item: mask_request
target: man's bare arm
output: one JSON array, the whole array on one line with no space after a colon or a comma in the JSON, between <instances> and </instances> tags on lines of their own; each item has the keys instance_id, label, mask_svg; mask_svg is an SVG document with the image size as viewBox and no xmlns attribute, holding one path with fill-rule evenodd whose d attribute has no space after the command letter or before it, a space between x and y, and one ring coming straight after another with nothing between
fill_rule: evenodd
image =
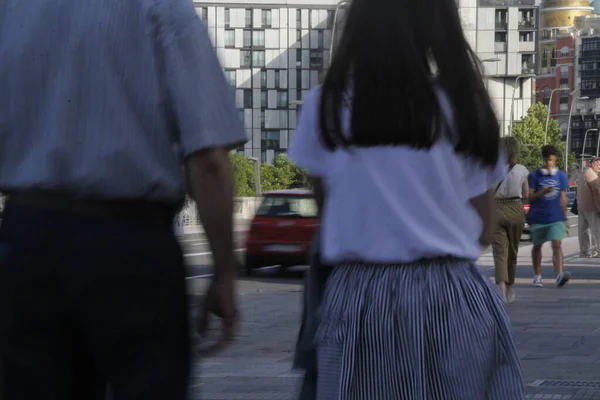
<instances>
[{"instance_id":1,"label":"man's bare arm","mask_svg":"<svg viewBox=\"0 0 600 400\"><path fill-rule=\"evenodd\" d=\"M567 221L568 219L568 201L566 193L566 191L561 191L560 196L560 201L561 207L563 211L564 216L564 220Z\"/></svg>"},{"instance_id":2,"label":"man's bare arm","mask_svg":"<svg viewBox=\"0 0 600 400\"><path fill-rule=\"evenodd\" d=\"M199 151L188 156L185 161L186 172L188 179L190 193L196 202L200 218L212 251L215 268L215 278L225 277L230 278L237 276L237 270L233 242L233 173L227 149L219 148Z\"/></svg>"}]
</instances>

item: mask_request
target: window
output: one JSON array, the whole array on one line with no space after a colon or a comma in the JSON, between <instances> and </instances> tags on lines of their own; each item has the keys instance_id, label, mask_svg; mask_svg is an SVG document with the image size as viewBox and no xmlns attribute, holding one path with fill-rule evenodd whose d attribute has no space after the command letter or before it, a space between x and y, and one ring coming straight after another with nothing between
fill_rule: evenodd
<instances>
[{"instance_id":1,"label":"window","mask_svg":"<svg viewBox=\"0 0 600 400\"><path fill-rule=\"evenodd\" d=\"M253 18L252 13L253 15L252 9L246 9L245 12L245 27L252 27L253 25Z\"/></svg>"},{"instance_id":2,"label":"window","mask_svg":"<svg viewBox=\"0 0 600 400\"><path fill-rule=\"evenodd\" d=\"M547 65L548 55L548 51L545 47L542 51L542 66L546 67Z\"/></svg>"},{"instance_id":3,"label":"window","mask_svg":"<svg viewBox=\"0 0 600 400\"><path fill-rule=\"evenodd\" d=\"M310 53L310 68L316 69L320 69L323 68L323 51L321 50L311 50Z\"/></svg>"},{"instance_id":4,"label":"window","mask_svg":"<svg viewBox=\"0 0 600 400\"><path fill-rule=\"evenodd\" d=\"M261 13L261 23L263 28L270 28L272 25L272 11L270 10L262 10Z\"/></svg>"},{"instance_id":5,"label":"window","mask_svg":"<svg viewBox=\"0 0 600 400\"><path fill-rule=\"evenodd\" d=\"M288 108L289 104L288 99L288 92L286 91L278 91L277 94L277 107L280 108Z\"/></svg>"},{"instance_id":6,"label":"window","mask_svg":"<svg viewBox=\"0 0 600 400\"><path fill-rule=\"evenodd\" d=\"M252 46L255 47L259 47L264 48L265 46L265 31L260 30L258 31L253 31L252 34Z\"/></svg>"},{"instance_id":7,"label":"window","mask_svg":"<svg viewBox=\"0 0 600 400\"><path fill-rule=\"evenodd\" d=\"M296 66L301 66L302 64L302 50L300 49L296 49Z\"/></svg>"},{"instance_id":8,"label":"window","mask_svg":"<svg viewBox=\"0 0 600 400\"><path fill-rule=\"evenodd\" d=\"M279 130L263 130L261 133L261 148L264 150L270 149L271 150L275 150L280 148L280 134Z\"/></svg>"},{"instance_id":9,"label":"window","mask_svg":"<svg viewBox=\"0 0 600 400\"><path fill-rule=\"evenodd\" d=\"M252 54L252 67L264 67L265 65L265 51L253 51Z\"/></svg>"},{"instance_id":10,"label":"window","mask_svg":"<svg viewBox=\"0 0 600 400\"><path fill-rule=\"evenodd\" d=\"M520 32L519 35L519 41L522 42L533 42L534 40L534 33L532 32Z\"/></svg>"},{"instance_id":11,"label":"window","mask_svg":"<svg viewBox=\"0 0 600 400\"><path fill-rule=\"evenodd\" d=\"M260 82L261 88L266 88L267 86L267 71L265 70L261 70L260 73Z\"/></svg>"},{"instance_id":12,"label":"window","mask_svg":"<svg viewBox=\"0 0 600 400\"><path fill-rule=\"evenodd\" d=\"M243 47L246 48L251 48L252 46L252 31L250 30L244 30L243 33Z\"/></svg>"},{"instance_id":13,"label":"window","mask_svg":"<svg viewBox=\"0 0 600 400\"><path fill-rule=\"evenodd\" d=\"M240 53L240 64L242 68L247 68L251 67L252 56L252 52L248 50L242 50Z\"/></svg>"},{"instance_id":14,"label":"window","mask_svg":"<svg viewBox=\"0 0 600 400\"><path fill-rule=\"evenodd\" d=\"M296 19L297 27L301 27L302 25L302 13L300 9L297 9L296 12Z\"/></svg>"},{"instance_id":15,"label":"window","mask_svg":"<svg viewBox=\"0 0 600 400\"><path fill-rule=\"evenodd\" d=\"M274 84L275 88L280 88L281 84L280 83L280 71L278 70L277 69L274 73Z\"/></svg>"},{"instance_id":16,"label":"window","mask_svg":"<svg viewBox=\"0 0 600 400\"><path fill-rule=\"evenodd\" d=\"M224 45L226 48L230 48L235 47L235 30L231 29L226 29L224 33Z\"/></svg>"},{"instance_id":17,"label":"window","mask_svg":"<svg viewBox=\"0 0 600 400\"><path fill-rule=\"evenodd\" d=\"M232 87L236 87L237 83L236 74L236 70L232 69L227 69L223 72L225 72L225 76L227 81Z\"/></svg>"},{"instance_id":18,"label":"window","mask_svg":"<svg viewBox=\"0 0 600 400\"><path fill-rule=\"evenodd\" d=\"M208 19L208 8L206 7L202 7L201 10L201 19L206 23Z\"/></svg>"},{"instance_id":19,"label":"window","mask_svg":"<svg viewBox=\"0 0 600 400\"><path fill-rule=\"evenodd\" d=\"M224 23L226 28L228 28L230 25L230 10L229 8L225 8L224 13Z\"/></svg>"},{"instance_id":20,"label":"window","mask_svg":"<svg viewBox=\"0 0 600 400\"><path fill-rule=\"evenodd\" d=\"M245 109L249 109L253 108L253 104L252 91L251 89L245 89L243 92L243 99L244 107Z\"/></svg>"},{"instance_id":21,"label":"window","mask_svg":"<svg viewBox=\"0 0 600 400\"><path fill-rule=\"evenodd\" d=\"M263 128L265 127L266 119L265 111L263 110L261 110L260 113L260 118L261 128Z\"/></svg>"},{"instance_id":22,"label":"window","mask_svg":"<svg viewBox=\"0 0 600 400\"><path fill-rule=\"evenodd\" d=\"M567 90L561 90L560 93L560 97L563 98L568 98L569 94L569 91ZM563 89L569 89L569 85L567 84L562 84L559 86Z\"/></svg>"},{"instance_id":23,"label":"window","mask_svg":"<svg viewBox=\"0 0 600 400\"><path fill-rule=\"evenodd\" d=\"M506 43L507 37L507 33L505 32L495 32L495 43Z\"/></svg>"},{"instance_id":24,"label":"window","mask_svg":"<svg viewBox=\"0 0 600 400\"><path fill-rule=\"evenodd\" d=\"M290 196L267 196L265 198L257 211L256 215L263 217L272 217L279 218L283 217L290 218L317 218L318 214L318 207L316 202L312 197ZM262 132L268 134L271 132ZM278 150L279 148L274 149Z\"/></svg>"},{"instance_id":25,"label":"window","mask_svg":"<svg viewBox=\"0 0 600 400\"><path fill-rule=\"evenodd\" d=\"M551 94L551 89L549 87L545 87L547 88L544 88L544 97L545 99L549 99Z\"/></svg>"},{"instance_id":26,"label":"window","mask_svg":"<svg viewBox=\"0 0 600 400\"><path fill-rule=\"evenodd\" d=\"M561 48L561 56L564 57L568 57L569 55L569 48L565 46L566 47Z\"/></svg>"},{"instance_id":27,"label":"window","mask_svg":"<svg viewBox=\"0 0 600 400\"><path fill-rule=\"evenodd\" d=\"M298 90L302 89L302 71L301 69L297 69L296 72L296 81L297 86L296 86ZM300 98L301 97L296 98L299 100Z\"/></svg>"},{"instance_id":28,"label":"window","mask_svg":"<svg viewBox=\"0 0 600 400\"><path fill-rule=\"evenodd\" d=\"M268 93L266 90L262 90L261 93L261 108L264 109L268 108Z\"/></svg>"},{"instance_id":29,"label":"window","mask_svg":"<svg viewBox=\"0 0 600 400\"><path fill-rule=\"evenodd\" d=\"M302 31L299 29L297 29L296 32L296 41L301 43L302 37Z\"/></svg>"},{"instance_id":30,"label":"window","mask_svg":"<svg viewBox=\"0 0 600 400\"><path fill-rule=\"evenodd\" d=\"M319 30L318 33L318 48L320 49L324 49L325 47L325 37L324 33L326 33L322 30Z\"/></svg>"},{"instance_id":31,"label":"window","mask_svg":"<svg viewBox=\"0 0 600 400\"><path fill-rule=\"evenodd\" d=\"M507 26L507 20L508 10L504 9L499 9L495 10L495 25L496 29L505 30L506 30Z\"/></svg>"}]
</instances>

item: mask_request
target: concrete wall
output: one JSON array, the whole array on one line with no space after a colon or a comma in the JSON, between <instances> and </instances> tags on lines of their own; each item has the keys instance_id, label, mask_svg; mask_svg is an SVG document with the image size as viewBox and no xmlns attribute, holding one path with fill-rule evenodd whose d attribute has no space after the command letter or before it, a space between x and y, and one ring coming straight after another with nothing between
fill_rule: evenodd
<instances>
[{"instance_id":1,"label":"concrete wall","mask_svg":"<svg viewBox=\"0 0 600 400\"><path fill-rule=\"evenodd\" d=\"M175 230L179 235L184 234L198 233L202 231L200 219L195 204L191 201L188 200L180 214L174 220ZM247 221L253 218L257 209L260 205L262 198L248 197L250 198L234 198L234 220L239 223L240 222Z\"/></svg>"}]
</instances>

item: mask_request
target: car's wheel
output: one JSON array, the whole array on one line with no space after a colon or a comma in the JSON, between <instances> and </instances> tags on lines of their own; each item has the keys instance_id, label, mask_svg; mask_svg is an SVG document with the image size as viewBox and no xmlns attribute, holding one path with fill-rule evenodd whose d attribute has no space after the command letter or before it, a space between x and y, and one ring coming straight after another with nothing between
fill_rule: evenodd
<instances>
[{"instance_id":1,"label":"car's wheel","mask_svg":"<svg viewBox=\"0 0 600 400\"><path fill-rule=\"evenodd\" d=\"M260 266L256 261L249 257L246 257L245 262L245 271L247 276L251 276L252 273L254 269L260 268Z\"/></svg>"}]
</instances>

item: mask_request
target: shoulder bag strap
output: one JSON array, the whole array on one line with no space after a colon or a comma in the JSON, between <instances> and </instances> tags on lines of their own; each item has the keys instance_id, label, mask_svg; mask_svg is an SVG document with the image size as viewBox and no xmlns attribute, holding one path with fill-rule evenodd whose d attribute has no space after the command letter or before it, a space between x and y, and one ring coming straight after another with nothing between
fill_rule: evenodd
<instances>
[{"instance_id":1,"label":"shoulder bag strap","mask_svg":"<svg viewBox=\"0 0 600 400\"><path fill-rule=\"evenodd\" d=\"M504 182L504 179L500 181L496 187L495 192L494 190L494 195L496 195L499 189ZM513 169L516 165L517 164L512 164L514 165L509 166L507 173L507 176Z\"/></svg>"}]
</instances>

